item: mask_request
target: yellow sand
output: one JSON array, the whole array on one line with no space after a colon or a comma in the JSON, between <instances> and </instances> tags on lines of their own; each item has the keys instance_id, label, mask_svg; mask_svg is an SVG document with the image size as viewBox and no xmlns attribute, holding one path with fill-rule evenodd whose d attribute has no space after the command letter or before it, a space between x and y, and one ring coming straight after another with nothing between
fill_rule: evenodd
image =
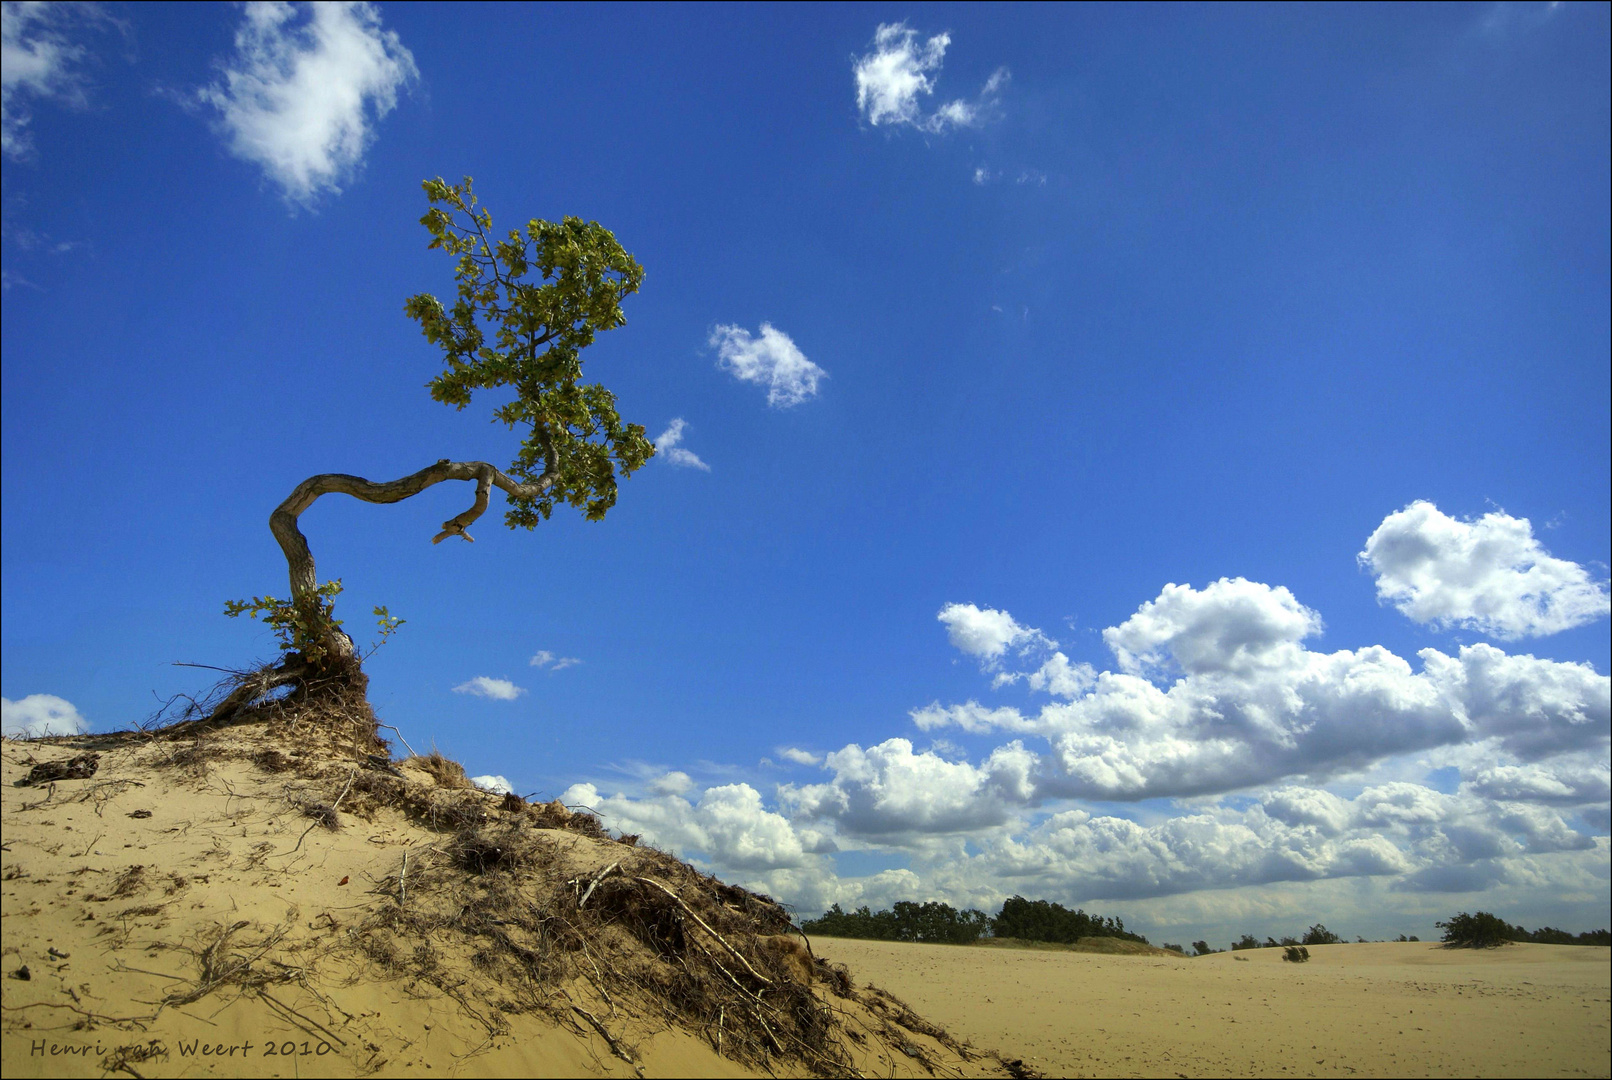
<instances>
[{"instance_id":1,"label":"yellow sand","mask_svg":"<svg viewBox=\"0 0 1612 1080\"><path fill-rule=\"evenodd\" d=\"M1283 963L1281 949L1261 949L1193 959L816 939L816 952L851 967L860 983L877 983L959 1038L996 1048L1051 1076L1608 1076L1612 951L1604 947L1514 945L1488 951L1448 950L1424 942L1313 946L1308 964Z\"/></svg>"},{"instance_id":2,"label":"yellow sand","mask_svg":"<svg viewBox=\"0 0 1612 1080\"><path fill-rule=\"evenodd\" d=\"M4 740L0 784L4 842L0 857L0 913L4 930L0 1064L6 1077L133 1075L140 1076L763 1076L716 1052L710 1032L691 1028L649 997L634 1003L610 998L584 979L548 988L552 1014L505 1009L478 976L473 944L437 958L434 979L384 974L354 946L351 931L381 904L394 904L405 852L416 867L444 837L391 810L364 819L342 812L340 832L313 827L297 806L330 786L226 756L189 768L163 764L174 744L103 744L95 778L38 787L13 786L35 760L67 759L78 751L67 746ZM839 1019L857 1070L871 1075L1007 1075L1000 1062L975 1057L919 1029L927 1026L872 995L840 998L820 979L813 992ZM610 840L552 829L543 833L570 874L634 858L634 849ZM252 989L202 978L209 950L225 934L213 955L275 976ZM572 1004L591 1013L633 1060L630 1065ZM776 1075L801 1075L799 1059L777 1062ZM407 768L411 781L432 782L420 769Z\"/></svg>"}]
</instances>

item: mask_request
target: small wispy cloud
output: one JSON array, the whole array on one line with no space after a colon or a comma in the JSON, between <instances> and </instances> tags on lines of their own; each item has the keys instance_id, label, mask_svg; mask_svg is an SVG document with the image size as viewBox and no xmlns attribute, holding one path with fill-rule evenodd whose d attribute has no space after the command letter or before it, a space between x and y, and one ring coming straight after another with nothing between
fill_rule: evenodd
<instances>
[{"instance_id":1,"label":"small wispy cloud","mask_svg":"<svg viewBox=\"0 0 1612 1080\"><path fill-rule=\"evenodd\" d=\"M994 71L975 100L957 99L943 104L930 113L923 112L922 99L932 95L951 38L944 32L921 42L915 30L902 23L878 25L870 52L856 59L853 66L859 112L870 126L905 125L936 134L950 127L972 127L981 124L1011 75L1005 67Z\"/></svg>"},{"instance_id":2,"label":"small wispy cloud","mask_svg":"<svg viewBox=\"0 0 1612 1080\"><path fill-rule=\"evenodd\" d=\"M999 181L1008 181L1019 186L1032 186L1045 187L1048 178L1045 172L1037 169L1023 168L1014 173L992 169L982 165L975 168L972 177L974 184L982 186Z\"/></svg>"},{"instance_id":3,"label":"small wispy cloud","mask_svg":"<svg viewBox=\"0 0 1612 1080\"><path fill-rule=\"evenodd\" d=\"M15 245L18 250L26 252L40 252L52 255L63 255L87 246L84 241L56 239L48 234L24 227L11 228L7 227L4 231L5 240Z\"/></svg>"},{"instance_id":4,"label":"small wispy cloud","mask_svg":"<svg viewBox=\"0 0 1612 1080\"><path fill-rule=\"evenodd\" d=\"M718 366L744 381L768 387L768 405L787 409L817 395L819 381L829 376L824 369L807 359L790 337L767 322L762 322L759 337L736 325L717 325L709 338L709 344L718 350Z\"/></svg>"},{"instance_id":5,"label":"small wispy cloud","mask_svg":"<svg viewBox=\"0 0 1612 1080\"><path fill-rule=\"evenodd\" d=\"M453 688L453 692L471 695L501 701L513 701L527 691L506 679L477 676Z\"/></svg>"},{"instance_id":6,"label":"small wispy cloud","mask_svg":"<svg viewBox=\"0 0 1612 1080\"><path fill-rule=\"evenodd\" d=\"M394 31L382 30L379 13L368 2L311 4L305 21L290 2L254 2L246 5L243 24L235 38L236 53L223 67L222 80L197 92L198 101L219 110L222 131L234 156L260 166L290 202L309 206L322 192L340 193L340 185L357 170L374 136L373 125L395 107L399 89L419 76L412 55Z\"/></svg>"},{"instance_id":7,"label":"small wispy cloud","mask_svg":"<svg viewBox=\"0 0 1612 1080\"><path fill-rule=\"evenodd\" d=\"M570 667L579 665L583 662L579 658L559 656L548 650L540 650L530 659L529 666L547 669L553 672L564 670Z\"/></svg>"},{"instance_id":8,"label":"small wispy cloud","mask_svg":"<svg viewBox=\"0 0 1612 1080\"><path fill-rule=\"evenodd\" d=\"M780 749L779 755L790 762L801 765L813 766L821 764L822 758L807 751L792 747Z\"/></svg>"},{"instance_id":9,"label":"small wispy cloud","mask_svg":"<svg viewBox=\"0 0 1612 1080\"><path fill-rule=\"evenodd\" d=\"M30 157L34 148L28 128L32 118L29 102L51 100L77 108L85 104L81 65L87 50L70 39L68 31L74 27L110 21L97 5L31 2L6 2L0 6L0 151L17 161Z\"/></svg>"},{"instance_id":10,"label":"small wispy cloud","mask_svg":"<svg viewBox=\"0 0 1612 1080\"><path fill-rule=\"evenodd\" d=\"M680 446L686 426L685 419L675 418L670 423L666 430L653 441L658 455L663 457L672 465L693 468L709 472L711 467L701 459L692 451Z\"/></svg>"}]
</instances>

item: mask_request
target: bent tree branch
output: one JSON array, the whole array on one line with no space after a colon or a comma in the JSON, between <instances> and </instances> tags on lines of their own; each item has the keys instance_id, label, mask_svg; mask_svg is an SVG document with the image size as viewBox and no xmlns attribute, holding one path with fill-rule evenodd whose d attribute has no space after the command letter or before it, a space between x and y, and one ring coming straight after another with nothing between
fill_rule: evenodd
<instances>
[{"instance_id":1,"label":"bent tree branch","mask_svg":"<svg viewBox=\"0 0 1612 1080\"><path fill-rule=\"evenodd\" d=\"M558 467L551 453L544 472L535 482L523 484L515 481L487 462L454 462L444 459L413 474L389 482L375 482L346 473L319 474L306 479L271 513L270 528L288 562L292 602L307 602L317 587L315 563L306 539L298 527L298 518L321 496L338 492L372 503L395 503L410 497L438 483L453 480L476 482L475 502L469 509L444 522L433 544L454 535L473 540L465 530L488 509L490 488L495 485L513 499L537 499L556 483Z\"/></svg>"}]
</instances>

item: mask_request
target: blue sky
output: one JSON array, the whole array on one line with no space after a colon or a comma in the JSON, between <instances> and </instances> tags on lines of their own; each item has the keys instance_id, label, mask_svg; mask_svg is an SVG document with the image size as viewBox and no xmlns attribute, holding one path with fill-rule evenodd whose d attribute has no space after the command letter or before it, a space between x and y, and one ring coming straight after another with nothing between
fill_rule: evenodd
<instances>
[{"instance_id":1,"label":"blue sky","mask_svg":"<svg viewBox=\"0 0 1612 1080\"><path fill-rule=\"evenodd\" d=\"M391 480L444 457L508 464L518 437L489 422L492 400L455 413L423 389L442 362L401 309L407 295L452 292L450 261L425 247L423 178L471 176L499 228L572 214L604 223L647 269L627 322L586 351L587 369L662 446L601 524L565 515L516 534L489 513L468 543L427 541L471 496L449 483L393 507L324 498L301 521L361 643L376 603L409 621L368 663L377 710L419 749L432 745L522 792L593 804L610 821L801 908L932 898L990 907L1013 892L1096 908L1169 940L1291 932L1319 919L1349 935L1431 934L1433 919L1482 906L1531 925L1602 926L1608 905L1609 22L1604 4L1329 7L688 7L35 5L4 4L3 675L7 730L126 727L205 676L172 661L238 666L273 655L267 633L221 615L224 600L287 590L266 516L305 476L332 470Z\"/></svg>"}]
</instances>

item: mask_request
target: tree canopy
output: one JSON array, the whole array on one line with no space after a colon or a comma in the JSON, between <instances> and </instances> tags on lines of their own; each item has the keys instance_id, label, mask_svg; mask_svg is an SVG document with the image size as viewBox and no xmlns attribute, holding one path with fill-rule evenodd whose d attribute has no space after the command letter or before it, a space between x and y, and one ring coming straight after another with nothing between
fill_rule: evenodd
<instances>
[{"instance_id":1,"label":"tree canopy","mask_svg":"<svg viewBox=\"0 0 1612 1080\"><path fill-rule=\"evenodd\" d=\"M622 423L613 393L598 383L583 384L581 352L598 334L626 323L620 301L640 288L645 271L604 226L567 215L558 223L535 219L495 241L490 213L478 204L469 176L453 186L438 178L422 184L432 206L421 221L433 236L428 247L456 256L457 297L450 309L429 292L409 297L404 309L445 357L446 369L428 384L433 399L464 409L476 390L512 387L516 395L494 413L508 427L528 429L508 476L542 491L511 493L506 523L531 529L561 500L583 510L589 520L601 520L617 500L617 469L628 476L655 453L642 425Z\"/></svg>"}]
</instances>

